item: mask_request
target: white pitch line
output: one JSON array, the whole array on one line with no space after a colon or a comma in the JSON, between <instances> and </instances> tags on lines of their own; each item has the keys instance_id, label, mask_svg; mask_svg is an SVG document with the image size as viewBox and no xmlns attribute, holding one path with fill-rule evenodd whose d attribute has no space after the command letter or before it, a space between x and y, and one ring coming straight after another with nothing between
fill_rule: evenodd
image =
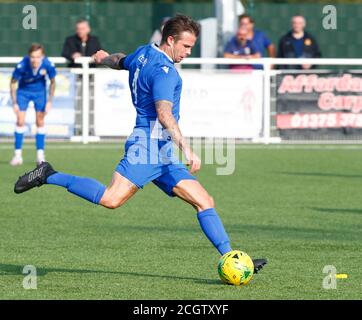
<instances>
[{"instance_id":1,"label":"white pitch line","mask_svg":"<svg viewBox=\"0 0 362 320\"><path fill-rule=\"evenodd\" d=\"M237 143L235 146L236 149L251 150L271 150L275 149L282 150L329 150L362 150L362 144L357 144L355 145L351 144L343 145L345 144L337 145L309 145L289 144L285 145L281 144L266 145L256 144L258 145L246 144L241 144ZM73 150L77 149L82 150L96 149L113 150L123 150L124 141L119 143L120 144L114 143L88 144L71 144L73 143L66 144L48 143L45 149L56 150L56 149L63 150ZM12 143L0 144L0 150L12 150L14 147ZM30 150L35 150L35 146L27 144L23 146L23 149ZM207 144L206 145L202 144L202 147L209 149L213 147L220 147L223 145L217 144L214 146ZM226 148L226 144L224 144L224 148Z\"/></svg>"}]
</instances>

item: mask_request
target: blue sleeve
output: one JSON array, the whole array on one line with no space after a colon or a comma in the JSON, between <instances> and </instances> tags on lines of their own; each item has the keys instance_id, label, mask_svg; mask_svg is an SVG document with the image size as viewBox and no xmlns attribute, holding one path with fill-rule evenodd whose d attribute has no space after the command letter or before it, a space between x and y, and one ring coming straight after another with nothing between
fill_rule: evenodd
<instances>
[{"instance_id":1,"label":"blue sleeve","mask_svg":"<svg viewBox=\"0 0 362 320\"><path fill-rule=\"evenodd\" d=\"M125 70L129 70L130 63L131 63L134 58L134 57L136 53L135 51L134 53L127 55L124 59L123 66Z\"/></svg>"},{"instance_id":2,"label":"blue sleeve","mask_svg":"<svg viewBox=\"0 0 362 320\"><path fill-rule=\"evenodd\" d=\"M224 53L229 53L233 54L234 51L233 48L234 50L233 45L233 38L229 40L225 46Z\"/></svg>"},{"instance_id":3,"label":"blue sleeve","mask_svg":"<svg viewBox=\"0 0 362 320\"><path fill-rule=\"evenodd\" d=\"M259 53L262 54L262 52L260 52L257 46L254 42L250 41L250 46L251 54Z\"/></svg>"},{"instance_id":4,"label":"blue sleeve","mask_svg":"<svg viewBox=\"0 0 362 320\"><path fill-rule=\"evenodd\" d=\"M24 60L23 60L19 62L15 68L12 74L12 78L16 80L19 80L20 79L24 69Z\"/></svg>"},{"instance_id":5,"label":"blue sleeve","mask_svg":"<svg viewBox=\"0 0 362 320\"><path fill-rule=\"evenodd\" d=\"M48 60L47 68L47 72L49 79L53 79L56 75L56 69L54 65L51 61Z\"/></svg>"},{"instance_id":6,"label":"blue sleeve","mask_svg":"<svg viewBox=\"0 0 362 320\"><path fill-rule=\"evenodd\" d=\"M177 71L172 68L165 66L158 66L159 70L156 70L152 78L152 96L154 102L161 100L165 100L169 101L173 103L174 101L174 97L175 89L178 83L178 78Z\"/></svg>"},{"instance_id":7,"label":"blue sleeve","mask_svg":"<svg viewBox=\"0 0 362 320\"><path fill-rule=\"evenodd\" d=\"M264 48L266 48L271 44L272 44L271 40L263 33L262 32L263 40L263 44Z\"/></svg>"},{"instance_id":8,"label":"blue sleeve","mask_svg":"<svg viewBox=\"0 0 362 320\"><path fill-rule=\"evenodd\" d=\"M129 68L131 63L135 57L144 46L140 46L142 47L136 48L138 49L134 52L130 54L125 57L123 62L123 66L125 70L129 70Z\"/></svg>"}]
</instances>

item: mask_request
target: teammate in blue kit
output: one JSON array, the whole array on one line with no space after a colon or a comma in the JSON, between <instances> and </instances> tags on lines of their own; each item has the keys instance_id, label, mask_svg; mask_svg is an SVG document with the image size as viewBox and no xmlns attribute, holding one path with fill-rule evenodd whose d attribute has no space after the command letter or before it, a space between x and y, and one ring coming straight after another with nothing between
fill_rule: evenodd
<instances>
[{"instance_id":1,"label":"teammate in blue kit","mask_svg":"<svg viewBox=\"0 0 362 320\"><path fill-rule=\"evenodd\" d=\"M192 174L199 170L201 166L201 162L199 158L192 150L182 135L178 124L182 81L174 65L190 55L199 34L199 24L188 17L181 15L177 16L167 21L163 29L162 40L160 47L153 44L140 47L133 53L126 56L121 53L110 55L102 50L97 52L94 57L95 63L100 63L114 69L123 70L129 70L129 85L131 90L133 103L137 112L135 128L125 144L125 155L116 168L111 184L107 187L95 180L90 178L75 176L55 171L49 163L43 163L30 172L19 178L15 185L15 193L22 193L34 187L49 184L61 186L65 188L70 192L91 202L113 209L121 206L141 188L151 181L170 196L176 196L189 203L196 209L199 222L202 230L221 255L232 250L227 233L214 207L214 202L212 198ZM190 172L172 153L172 142L176 144L184 154L190 167ZM254 264L256 273L266 263L266 259L255 259Z\"/></svg>"},{"instance_id":2,"label":"teammate in blue kit","mask_svg":"<svg viewBox=\"0 0 362 320\"><path fill-rule=\"evenodd\" d=\"M37 164L45 161L44 152L45 136L44 119L51 107L52 99L54 95L56 70L54 66L44 55L44 49L42 45L38 44L33 44L28 51L28 56L25 56L17 65L12 75L10 87L10 92L14 111L16 115L15 142L15 153L13 158L9 163L14 166L23 164L22 152L23 136L26 130L25 123L26 112L30 102L33 102L36 113L36 125L37 129L36 134ZM46 77L50 79L50 84L48 96L46 86ZM18 89L16 87L18 82Z\"/></svg>"}]
</instances>

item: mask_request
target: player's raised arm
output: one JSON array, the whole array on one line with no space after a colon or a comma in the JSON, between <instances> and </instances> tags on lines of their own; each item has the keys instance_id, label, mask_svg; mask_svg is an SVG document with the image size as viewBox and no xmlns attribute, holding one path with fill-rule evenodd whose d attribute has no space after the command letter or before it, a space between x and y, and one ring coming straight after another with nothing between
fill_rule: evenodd
<instances>
[{"instance_id":1,"label":"player's raised arm","mask_svg":"<svg viewBox=\"0 0 362 320\"><path fill-rule=\"evenodd\" d=\"M113 69L120 70L124 69L123 65L121 60L127 56L123 53L119 53L111 54L103 50L98 50L93 56L93 60L98 64L104 65L108 67Z\"/></svg>"},{"instance_id":2,"label":"player's raised arm","mask_svg":"<svg viewBox=\"0 0 362 320\"><path fill-rule=\"evenodd\" d=\"M189 172L193 173L201 169L201 161L198 156L194 153L186 141L182 134L178 124L175 118L172 113L172 108L173 104L169 101L165 100L160 100L155 103L157 115L158 119L161 124L170 134L172 139L180 149L185 155L188 163L191 167Z\"/></svg>"}]
</instances>

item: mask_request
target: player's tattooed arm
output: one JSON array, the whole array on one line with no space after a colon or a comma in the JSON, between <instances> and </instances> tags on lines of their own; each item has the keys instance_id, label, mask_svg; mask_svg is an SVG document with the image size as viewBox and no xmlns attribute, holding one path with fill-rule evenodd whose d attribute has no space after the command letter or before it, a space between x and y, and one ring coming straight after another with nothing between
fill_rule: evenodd
<instances>
[{"instance_id":1,"label":"player's tattooed arm","mask_svg":"<svg viewBox=\"0 0 362 320\"><path fill-rule=\"evenodd\" d=\"M198 171L201 167L201 162L197 155L193 152L191 148L188 144L186 140L183 136L176 120L172 113L172 109L173 105L172 103L166 100L160 100L155 103L156 107L157 116L159 121L163 127L167 130L175 144L176 144L185 155L188 163L191 167L190 172L192 173Z\"/></svg>"},{"instance_id":2,"label":"player's tattooed arm","mask_svg":"<svg viewBox=\"0 0 362 320\"><path fill-rule=\"evenodd\" d=\"M103 50L99 50L93 56L93 60L98 64L100 64L108 67L114 69L119 70L123 69L121 61L126 55L123 53L108 54L107 52Z\"/></svg>"},{"instance_id":3,"label":"player's tattooed arm","mask_svg":"<svg viewBox=\"0 0 362 320\"><path fill-rule=\"evenodd\" d=\"M122 58L124 58L126 55L122 53L114 53L116 54L112 54L104 58L100 63L103 65L110 67L110 68L119 70L123 69L121 66L120 62Z\"/></svg>"}]
</instances>

